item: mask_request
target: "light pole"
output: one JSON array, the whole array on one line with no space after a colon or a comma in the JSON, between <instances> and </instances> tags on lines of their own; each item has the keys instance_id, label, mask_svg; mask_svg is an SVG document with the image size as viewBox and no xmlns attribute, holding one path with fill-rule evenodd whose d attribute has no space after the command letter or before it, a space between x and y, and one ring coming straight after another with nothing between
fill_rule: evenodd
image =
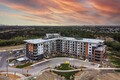
<instances>
[{"instance_id":1,"label":"light pole","mask_svg":"<svg viewBox=\"0 0 120 80\"><path fill-rule=\"evenodd\" d=\"M22 70L22 75L23 73L23 68Z\"/></svg>"},{"instance_id":2,"label":"light pole","mask_svg":"<svg viewBox=\"0 0 120 80\"><path fill-rule=\"evenodd\" d=\"M28 69L27 71L27 77L28 75Z\"/></svg>"},{"instance_id":3,"label":"light pole","mask_svg":"<svg viewBox=\"0 0 120 80\"><path fill-rule=\"evenodd\" d=\"M7 55L7 66L6 64L7 70L7 78L8 76L8 62L9 64L8 60L9 62L8 57L8 53Z\"/></svg>"},{"instance_id":4,"label":"light pole","mask_svg":"<svg viewBox=\"0 0 120 80\"><path fill-rule=\"evenodd\" d=\"M16 72L14 72L14 78L16 78Z\"/></svg>"}]
</instances>

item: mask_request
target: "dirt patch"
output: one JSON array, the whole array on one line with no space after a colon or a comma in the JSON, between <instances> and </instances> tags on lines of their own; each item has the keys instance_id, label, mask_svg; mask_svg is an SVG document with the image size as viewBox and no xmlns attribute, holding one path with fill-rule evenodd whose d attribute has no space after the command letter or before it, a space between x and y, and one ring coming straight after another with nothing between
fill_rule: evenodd
<instances>
[{"instance_id":1,"label":"dirt patch","mask_svg":"<svg viewBox=\"0 0 120 80\"><path fill-rule=\"evenodd\" d=\"M8 76L6 76L12 80L16 80L21 78L20 77L16 75L12 74L8 74ZM5 76L7 75L5 74L1 74L0 77Z\"/></svg>"},{"instance_id":2,"label":"dirt patch","mask_svg":"<svg viewBox=\"0 0 120 80\"><path fill-rule=\"evenodd\" d=\"M94 71L88 71L84 72L84 75L83 73L79 79L76 80L120 80L120 73L119 72L111 71L98 71L92 70Z\"/></svg>"},{"instance_id":3,"label":"dirt patch","mask_svg":"<svg viewBox=\"0 0 120 80\"><path fill-rule=\"evenodd\" d=\"M48 71L44 72L43 71L42 75L38 76L36 80L49 80L47 79L52 80L64 80L64 78L60 76L59 76L56 74L52 72Z\"/></svg>"},{"instance_id":4,"label":"dirt patch","mask_svg":"<svg viewBox=\"0 0 120 80\"><path fill-rule=\"evenodd\" d=\"M101 71L93 70L91 71L85 71L79 72L76 74L75 75L75 80L120 80L120 73L119 72L111 71ZM59 79L60 80L64 80L64 78L53 73L49 71L47 71L42 74L43 75L38 76L36 80L48 80L46 79L52 80Z\"/></svg>"},{"instance_id":5,"label":"dirt patch","mask_svg":"<svg viewBox=\"0 0 120 80\"><path fill-rule=\"evenodd\" d=\"M99 74L97 77L96 75L96 80L120 80L120 73L118 72L110 72L109 73L105 73Z\"/></svg>"},{"instance_id":6,"label":"dirt patch","mask_svg":"<svg viewBox=\"0 0 120 80\"><path fill-rule=\"evenodd\" d=\"M10 51L14 49L19 49L24 47L24 45L18 45L16 46L12 46L0 47L0 52L3 52L5 50Z\"/></svg>"}]
</instances>

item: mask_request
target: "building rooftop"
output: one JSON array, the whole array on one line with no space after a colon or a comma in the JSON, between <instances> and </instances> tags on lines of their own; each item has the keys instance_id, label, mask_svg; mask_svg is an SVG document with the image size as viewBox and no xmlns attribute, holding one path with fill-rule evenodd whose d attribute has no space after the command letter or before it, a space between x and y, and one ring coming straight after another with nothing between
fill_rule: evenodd
<instances>
[{"instance_id":1,"label":"building rooftop","mask_svg":"<svg viewBox=\"0 0 120 80\"><path fill-rule=\"evenodd\" d=\"M101 43L99 42L103 43L104 41L105 40L95 39L83 38L79 38L67 37L63 37L63 39L68 40L72 40L70 41L74 40L72 41L78 41L91 43Z\"/></svg>"},{"instance_id":2,"label":"building rooftop","mask_svg":"<svg viewBox=\"0 0 120 80\"><path fill-rule=\"evenodd\" d=\"M39 39L30 39L28 40L24 40L25 42L34 44L41 43L47 40Z\"/></svg>"},{"instance_id":3,"label":"building rooftop","mask_svg":"<svg viewBox=\"0 0 120 80\"><path fill-rule=\"evenodd\" d=\"M46 42L59 39L60 38L56 38L46 39L39 38L41 39L34 39L24 40L24 42L31 43L32 44L36 44Z\"/></svg>"},{"instance_id":4,"label":"building rooftop","mask_svg":"<svg viewBox=\"0 0 120 80\"><path fill-rule=\"evenodd\" d=\"M84 42L93 43L103 43L104 41L105 40L95 39L84 38L80 38L68 37L61 37L59 34L45 34L48 35L59 35L59 36L53 38L49 38L41 39L43 38L37 39L24 40L25 42L35 44L41 43L54 40L59 40L57 39L63 40L76 41Z\"/></svg>"},{"instance_id":5,"label":"building rooftop","mask_svg":"<svg viewBox=\"0 0 120 80\"><path fill-rule=\"evenodd\" d=\"M84 38L78 39L71 37L59 37L61 38L57 38L45 39L36 39L24 40L25 42L35 44L41 43L45 42L59 39L63 40L76 41L84 42L93 43L103 43L104 41L105 40L94 39Z\"/></svg>"},{"instance_id":6,"label":"building rooftop","mask_svg":"<svg viewBox=\"0 0 120 80\"><path fill-rule=\"evenodd\" d=\"M103 43L104 41L105 40L96 39L92 39L84 38L83 37L82 42L95 43Z\"/></svg>"},{"instance_id":7,"label":"building rooftop","mask_svg":"<svg viewBox=\"0 0 120 80\"><path fill-rule=\"evenodd\" d=\"M102 45L102 46L96 48L95 50L102 51L105 49L106 45Z\"/></svg>"}]
</instances>

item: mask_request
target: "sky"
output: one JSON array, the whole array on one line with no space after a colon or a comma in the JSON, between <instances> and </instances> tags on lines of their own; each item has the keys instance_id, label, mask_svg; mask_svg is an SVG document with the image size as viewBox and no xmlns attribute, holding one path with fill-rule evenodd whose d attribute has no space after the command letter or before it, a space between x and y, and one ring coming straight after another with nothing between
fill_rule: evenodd
<instances>
[{"instance_id":1,"label":"sky","mask_svg":"<svg viewBox=\"0 0 120 80\"><path fill-rule=\"evenodd\" d=\"M0 0L0 24L7 25L75 25L96 24L120 24L120 0Z\"/></svg>"}]
</instances>

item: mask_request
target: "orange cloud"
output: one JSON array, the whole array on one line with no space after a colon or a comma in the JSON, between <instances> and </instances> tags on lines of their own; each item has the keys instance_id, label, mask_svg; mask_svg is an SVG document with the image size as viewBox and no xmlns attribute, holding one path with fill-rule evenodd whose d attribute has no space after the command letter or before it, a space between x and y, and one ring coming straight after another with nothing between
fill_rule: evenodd
<instances>
[{"instance_id":1,"label":"orange cloud","mask_svg":"<svg viewBox=\"0 0 120 80\"><path fill-rule=\"evenodd\" d=\"M36 22L45 24L47 23L52 24L56 23L54 24L104 24L111 23L120 22L120 19L117 18L120 18L119 13L120 15L120 7L119 5L120 1L118 0L84 0L44 0L24 0L0 0L1 2L1 4L3 4L15 10L18 10L25 13L26 14L17 14L16 16L14 12L14 17L16 17L20 16L22 19ZM108 19L112 17L114 19L108 22Z\"/></svg>"},{"instance_id":2,"label":"orange cloud","mask_svg":"<svg viewBox=\"0 0 120 80\"><path fill-rule=\"evenodd\" d=\"M120 14L120 0L89 0L89 1L92 5L92 6L98 10L103 11L101 12L111 13Z\"/></svg>"}]
</instances>

